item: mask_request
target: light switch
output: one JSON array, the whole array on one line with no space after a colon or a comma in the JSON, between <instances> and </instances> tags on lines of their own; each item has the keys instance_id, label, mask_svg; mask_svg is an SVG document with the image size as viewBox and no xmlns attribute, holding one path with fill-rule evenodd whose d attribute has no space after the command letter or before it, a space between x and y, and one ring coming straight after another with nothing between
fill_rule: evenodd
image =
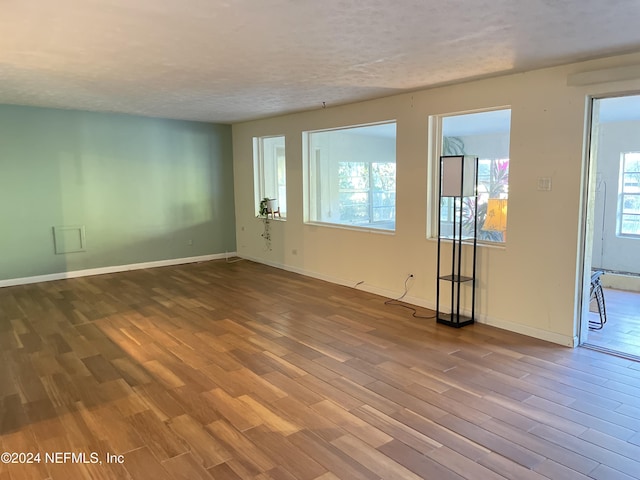
<instances>
[{"instance_id":1,"label":"light switch","mask_svg":"<svg viewBox=\"0 0 640 480\"><path fill-rule=\"evenodd\" d=\"M540 191L551 191L552 189L552 181L551 177L538 177L537 182L537 190Z\"/></svg>"}]
</instances>

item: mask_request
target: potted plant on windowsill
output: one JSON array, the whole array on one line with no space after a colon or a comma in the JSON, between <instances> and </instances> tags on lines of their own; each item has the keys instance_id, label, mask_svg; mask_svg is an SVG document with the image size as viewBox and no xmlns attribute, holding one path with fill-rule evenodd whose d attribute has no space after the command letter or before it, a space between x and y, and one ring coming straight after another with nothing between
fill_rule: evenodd
<instances>
[{"instance_id":1,"label":"potted plant on windowsill","mask_svg":"<svg viewBox=\"0 0 640 480\"><path fill-rule=\"evenodd\" d=\"M268 210L267 206L268 202L269 199L265 197L265 198L260 201L259 203L258 210L258 215L256 216L266 218Z\"/></svg>"},{"instance_id":2,"label":"potted plant on windowsill","mask_svg":"<svg viewBox=\"0 0 640 480\"><path fill-rule=\"evenodd\" d=\"M269 214L273 215L279 211L279 207L278 200L274 198L273 199L266 197L259 202L258 216L263 217L268 217Z\"/></svg>"},{"instance_id":3,"label":"potted plant on windowsill","mask_svg":"<svg viewBox=\"0 0 640 480\"><path fill-rule=\"evenodd\" d=\"M276 210L278 208L276 199L272 199L265 197L259 202L258 209L258 213L257 217L262 218L264 227L263 233L261 235L265 240L265 250L271 250L271 235L269 217L270 213L273 217L274 210L274 205Z\"/></svg>"}]
</instances>

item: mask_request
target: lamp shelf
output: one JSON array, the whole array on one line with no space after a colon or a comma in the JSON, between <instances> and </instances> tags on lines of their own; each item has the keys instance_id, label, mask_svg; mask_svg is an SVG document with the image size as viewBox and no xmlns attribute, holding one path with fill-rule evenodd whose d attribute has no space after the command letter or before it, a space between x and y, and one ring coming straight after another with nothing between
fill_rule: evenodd
<instances>
[{"instance_id":1,"label":"lamp shelf","mask_svg":"<svg viewBox=\"0 0 640 480\"><path fill-rule=\"evenodd\" d=\"M474 279L473 277L465 276L460 276L454 274L450 275L446 275L438 277L442 280L454 282L461 282L461 283L473 281Z\"/></svg>"}]
</instances>

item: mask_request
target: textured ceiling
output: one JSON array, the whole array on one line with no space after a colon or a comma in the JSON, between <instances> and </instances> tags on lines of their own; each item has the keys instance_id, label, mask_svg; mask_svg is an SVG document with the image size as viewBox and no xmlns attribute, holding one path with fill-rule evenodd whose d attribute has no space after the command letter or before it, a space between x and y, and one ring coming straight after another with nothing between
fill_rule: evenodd
<instances>
[{"instance_id":1,"label":"textured ceiling","mask_svg":"<svg viewBox=\"0 0 640 480\"><path fill-rule=\"evenodd\" d=\"M0 0L0 103L5 103L115 112L226 123L315 108L383 96L429 86L640 50L640 0L631 0L153 0Z\"/></svg>"}]
</instances>

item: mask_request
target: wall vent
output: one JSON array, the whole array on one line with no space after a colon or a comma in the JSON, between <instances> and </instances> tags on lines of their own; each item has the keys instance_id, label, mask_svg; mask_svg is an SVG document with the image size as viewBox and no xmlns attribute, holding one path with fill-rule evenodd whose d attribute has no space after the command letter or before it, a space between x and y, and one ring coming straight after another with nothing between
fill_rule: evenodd
<instances>
[{"instance_id":1,"label":"wall vent","mask_svg":"<svg viewBox=\"0 0 640 480\"><path fill-rule=\"evenodd\" d=\"M54 226L53 228L54 244L55 254L65 254L86 251L85 226Z\"/></svg>"}]
</instances>

